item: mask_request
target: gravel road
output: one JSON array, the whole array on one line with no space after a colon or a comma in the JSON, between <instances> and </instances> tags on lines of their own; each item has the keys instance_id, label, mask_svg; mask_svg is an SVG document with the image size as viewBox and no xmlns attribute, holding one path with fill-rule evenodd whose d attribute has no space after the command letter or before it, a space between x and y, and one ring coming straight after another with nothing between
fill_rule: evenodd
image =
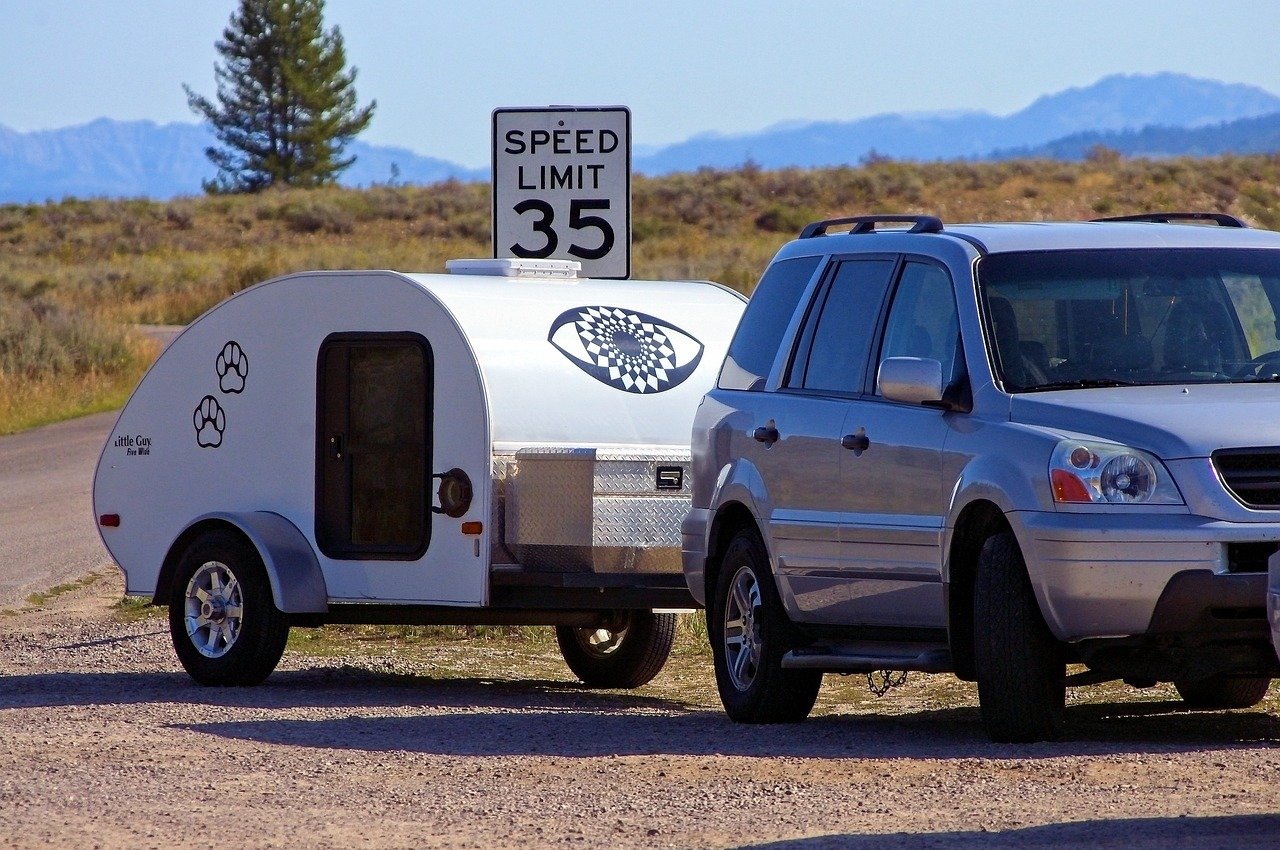
<instances>
[{"instance_id":1,"label":"gravel road","mask_svg":"<svg viewBox=\"0 0 1280 850\"><path fill-rule=\"evenodd\" d=\"M263 687L219 690L196 687L177 667L160 618L121 624L112 610L121 586L115 573L42 606L0 617L0 847L158 847L233 844L237 846L534 848L545 847L968 848L1195 848L1280 846L1280 725L1273 696L1266 711L1190 714L1168 700L1069 708L1073 742L1027 746L992 745L983 738L973 704L935 709L918 694L874 710L826 705L804 725L739 727L726 721L707 688L708 670L691 662L683 675L669 670L637 692L590 692L555 674L529 673L500 641L438 650L471 654L483 677L437 677L404 653L335 659L289 654Z\"/></svg>"},{"instance_id":2,"label":"gravel road","mask_svg":"<svg viewBox=\"0 0 1280 850\"><path fill-rule=\"evenodd\" d=\"M168 848L173 846L542 848L547 847L960 848L1280 848L1280 694L1253 711L1188 713L1167 692L1126 702L1074 705L1067 711L1072 742L1026 746L992 745L982 734L972 693L946 677L927 678L868 706L825 696L847 682L830 676L814 717L799 726L734 726L720 712L705 655L676 657L653 683L635 692L592 692L576 685L550 648L539 659L500 640L424 647L415 652L314 658L292 650L264 686L246 689L206 689L194 685L177 665L161 618L123 623L114 610L122 584L93 528L89 494L93 465L114 413L0 439L0 783L0 847ZM33 607L23 598L92 571L105 577Z\"/></svg>"}]
</instances>

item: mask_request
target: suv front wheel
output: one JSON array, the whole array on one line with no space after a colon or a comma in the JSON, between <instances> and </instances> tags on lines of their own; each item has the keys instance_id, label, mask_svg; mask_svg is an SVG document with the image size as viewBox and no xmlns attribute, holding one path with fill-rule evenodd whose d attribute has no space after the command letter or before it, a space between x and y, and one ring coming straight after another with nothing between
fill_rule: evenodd
<instances>
[{"instance_id":1,"label":"suv front wheel","mask_svg":"<svg viewBox=\"0 0 1280 850\"><path fill-rule=\"evenodd\" d=\"M774 585L764 544L754 529L742 529L731 541L724 556L711 606L707 609L708 627L719 694L729 718L740 723L782 723L803 721L814 705L823 678L820 671L782 669L782 657L796 642L795 629L786 616Z\"/></svg>"},{"instance_id":2,"label":"suv front wheel","mask_svg":"<svg viewBox=\"0 0 1280 850\"><path fill-rule=\"evenodd\" d=\"M979 554L974 591L975 664L981 714L988 733L995 742L1028 742L1057 739L1061 736L1065 709L1065 662L1061 648L1044 621L1032 589L1021 550L1011 532L988 537Z\"/></svg>"}]
</instances>

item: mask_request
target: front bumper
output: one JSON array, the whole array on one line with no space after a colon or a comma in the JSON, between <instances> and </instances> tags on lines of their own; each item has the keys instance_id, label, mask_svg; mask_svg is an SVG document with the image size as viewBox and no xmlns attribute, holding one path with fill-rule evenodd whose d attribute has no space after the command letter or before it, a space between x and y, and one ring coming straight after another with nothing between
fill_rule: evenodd
<instances>
[{"instance_id":1,"label":"front bumper","mask_svg":"<svg viewBox=\"0 0 1280 850\"><path fill-rule=\"evenodd\" d=\"M1072 642L1095 638L1126 637L1153 633L1197 635L1266 633L1267 575L1264 571L1231 572L1227 548L1232 544L1280 544L1280 523L1232 523L1185 514L1141 513L1085 513L1015 512L1009 516L1023 550L1032 584L1051 631L1061 640Z\"/></svg>"}]
</instances>

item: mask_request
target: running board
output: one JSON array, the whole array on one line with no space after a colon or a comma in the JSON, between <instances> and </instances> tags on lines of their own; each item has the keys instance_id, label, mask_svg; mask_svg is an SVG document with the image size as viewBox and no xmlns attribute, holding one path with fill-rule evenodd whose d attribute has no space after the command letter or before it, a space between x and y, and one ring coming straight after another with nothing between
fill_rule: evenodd
<instances>
[{"instance_id":1,"label":"running board","mask_svg":"<svg viewBox=\"0 0 1280 850\"><path fill-rule=\"evenodd\" d=\"M931 644L915 644L867 641L833 646L815 645L792 650L782 657L781 666L785 669L804 669L843 673L868 673L882 670L926 672L952 672L954 667L948 647Z\"/></svg>"}]
</instances>

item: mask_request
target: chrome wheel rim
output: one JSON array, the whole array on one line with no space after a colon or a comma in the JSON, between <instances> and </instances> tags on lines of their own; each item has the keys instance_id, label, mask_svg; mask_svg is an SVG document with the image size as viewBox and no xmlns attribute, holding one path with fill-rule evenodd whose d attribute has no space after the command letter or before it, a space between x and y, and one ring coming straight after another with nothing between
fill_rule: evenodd
<instances>
[{"instance_id":1,"label":"chrome wheel rim","mask_svg":"<svg viewBox=\"0 0 1280 850\"><path fill-rule=\"evenodd\" d=\"M197 650L206 658L219 658L229 652L239 638L243 620L243 603L241 587L233 572L227 565L217 561L208 561L198 568L187 585L185 593L185 625L188 636Z\"/></svg>"},{"instance_id":2,"label":"chrome wheel rim","mask_svg":"<svg viewBox=\"0 0 1280 850\"><path fill-rule=\"evenodd\" d=\"M574 631L579 644L586 653L594 657L601 658L608 656L617 651L624 639L627 631L625 627L616 631L602 628L595 629L579 628Z\"/></svg>"},{"instance_id":3,"label":"chrome wheel rim","mask_svg":"<svg viewBox=\"0 0 1280 850\"><path fill-rule=\"evenodd\" d=\"M744 566L733 577L725 603L723 634L726 667L730 680L737 690L744 691L750 688L759 670L762 653L762 644L759 625L761 599L759 583L751 568Z\"/></svg>"}]
</instances>

